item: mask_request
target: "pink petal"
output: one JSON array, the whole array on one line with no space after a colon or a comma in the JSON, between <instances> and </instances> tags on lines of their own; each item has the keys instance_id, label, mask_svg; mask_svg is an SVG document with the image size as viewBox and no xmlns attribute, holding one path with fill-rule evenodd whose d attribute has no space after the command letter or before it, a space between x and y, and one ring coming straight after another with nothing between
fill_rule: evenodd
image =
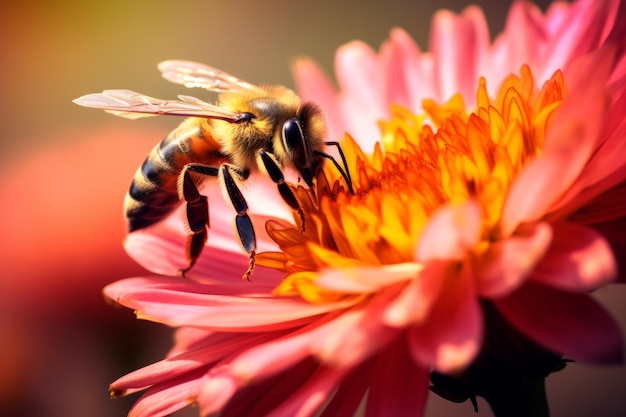
<instances>
[{"instance_id":1,"label":"pink petal","mask_svg":"<svg viewBox=\"0 0 626 417\"><path fill-rule=\"evenodd\" d=\"M249 330L260 331L277 330L293 327L310 321L317 315L344 308L354 304L354 300L318 305L310 304L299 299L285 298L277 298L270 294L255 294L253 285L246 290L246 282L239 285L211 285L195 284L181 279L179 283L154 277L152 278L122 280L106 287L104 291L109 298L129 308L136 309L138 318L160 322L172 326L195 327L213 330L235 330L240 331Z\"/></svg>"},{"instance_id":2,"label":"pink petal","mask_svg":"<svg viewBox=\"0 0 626 417\"><path fill-rule=\"evenodd\" d=\"M336 53L335 66L337 78L341 93L340 98L340 108L344 118L346 130L359 144L364 149L373 149L375 143L380 140L380 131L378 127L378 121L383 118L388 117L390 110L388 104L384 100L384 90L382 69L375 52L363 42L353 41L341 47Z\"/></svg>"},{"instance_id":3,"label":"pink petal","mask_svg":"<svg viewBox=\"0 0 626 417\"><path fill-rule=\"evenodd\" d=\"M140 397L129 412L128 417L159 417L169 415L187 406L195 401L196 394L200 388L205 370L201 370L187 374L180 378L174 378L164 383L150 389Z\"/></svg>"},{"instance_id":4,"label":"pink petal","mask_svg":"<svg viewBox=\"0 0 626 417\"><path fill-rule=\"evenodd\" d=\"M266 342L281 335L269 333L212 333L204 332L206 336L201 344L197 344L190 349L175 356L170 356L166 359L149 365L122 377L111 384L111 388L117 391L123 391L126 395L170 379L179 377L193 371L219 361L235 352L245 350L250 347Z\"/></svg>"},{"instance_id":5,"label":"pink petal","mask_svg":"<svg viewBox=\"0 0 626 417\"><path fill-rule=\"evenodd\" d=\"M313 415L317 412L334 392L336 387L344 376L347 370L343 369L322 368L311 377L295 394L291 396L277 408L267 415L270 417L305 417Z\"/></svg>"},{"instance_id":6,"label":"pink petal","mask_svg":"<svg viewBox=\"0 0 626 417\"><path fill-rule=\"evenodd\" d=\"M554 235L551 246L545 256L532 273L531 279L562 290L578 292L588 292L596 289L614 280L617 274L617 266L610 247L605 239L598 233L586 227L573 223L559 223L553 225Z\"/></svg>"},{"instance_id":7,"label":"pink petal","mask_svg":"<svg viewBox=\"0 0 626 417\"><path fill-rule=\"evenodd\" d=\"M414 263L404 263L398 264L367 267L369 266L360 266L340 268L330 268L322 270L316 278L316 285L327 290L345 293L358 294L375 292L395 283L414 279L424 266Z\"/></svg>"},{"instance_id":8,"label":"pink petal","mask_svg":"<svg viewBox=\"0 0 626 417\"><path fill-rule=\"evenodd\" d=\"M462 260L466 255L468 250L474 247L480 237L482 216L480 206L474 201L459 205L451 205L443 207L433 214L420 236L416 252L416 260L423 262L431 260Z\"/></svg>"},{"instance_id":9,"label":"pink petal","mask_svg":"<svg viewBox=\"0 0 626 417\"><path fill-rule=\"evenodd\" d=\"M309 356L310 351L309 347L312 328L301 332L288 334L283 337L263 343L250 344L248 349L235 357L229 367L229 373L235 376L240 380L246 382L271 377L281 372L291 368L304 359Z\"/></svg>"},{"instance_id":10,"label":"pink petal","mask_svg":"<svg viewBox=\"0 0 626 417\"><path fill-rule=\"evenodd\" d=\"M493 244L480 260L477 266L477 284L479 294L484 297L491 298L509 293L523 283L538 262L542 259L549 247L553 234L551 227L546 223L536 223L522 228L514 235Z\"/></svg>"},{"instance_id":11,"label":"pink petal","mask_svg":"<svg viewBox=\"0 0 626 417\"><path fill-rule=\"evenodd\" d=\"M563 25L558 33L552 36L543 56L542 71L538 73L538 80L546 80L558 69L567 68L567 64L571 62L577 57L589 52L599 47L608 36L610 29L614 26L622 26L622 22L615 22L620 1L592 0L579 1L574 4L568 19L567 25Z\"/></svg>"},{"instance_id":12,"label":"pink petal","mask_svg":"<svg viewBox=\"0 0 626 417\"><path fill-rule=\"evenodd\" d=\"M358 310L354 309L344 313L316 329L311 336L310 352L323 363L331 366L348 368L364 361L376 352L385 346L398 335L398 330L386 326L380 321L380 317L386 305L396 295L397 291L388 290L377 294L370 300L367 305Z\"/></svg>"},{"instance_id":13,"label":"pink petal","mask_svg":"<svg viewBox=\"0 0 626 417\"><path fill-rule=\"evenodd\" d=\"M534 64L541 53L547 40L547 35L541 21L542 17L541 13L537 6L530 2L518 1L512 3L511 7L507 16L504 35L505 39L503 46L507 55L507 59L499 62L504 68L500 68L500 71L504 77L510 73L518 73L520 64L525 63L530 65ZM502 80L498 78L498 83Z\"/></svg>"},{"instance_id":14,"label":"pink petal","mask_svg":"<svg viewBox=\"0 0 626 417\"><path fill-rule=\"evenodd\" d=\"M226 372L216 372L202 379L203 384L198 391L197 398L197 402L202 416L206 416L221 411L224 406L230 401L240 387L238 381Z\"/></svg>"},{"instance_id":15,"label":"pink petal","mask_svg":"<svg viewBox=\"0 0 626 417\"><path fill-rule=\"evenodd\" d=\"M317 104L324 110L326 119L328 126L328 136L329 140L337 140L341 139L346 131L339 107L336 91L332 84L324 73L315 62L310 59L304 58L300 58L293 63L292 70L294 80L299 96L304 100L311 101Z\"/></svg>"},{"instance_id":16,"label":"pink petal","mask_svg":"<svg viewBox=\"0 0 626 417\"><path fill-rule=\"evenodd\" d=\"M431 41L431 48L435 61L434 75L435 83L438 87L438 94L435 98L441 101L446 101L457 93L461 93L465 99L474 97L475 86L480 75L479 68L485 56L489 43L489 35L487 25L482 12L479 8L470 6L464 10L463 14L459 16L445 10L438 11L432 20Z\"/></svg>"},{"instance_id":17,"label":"pink petal","mask_svg":"<svg viewBox=\"0 0 626 417\"><path fill-rule=\"evenodd\" d=\"M166 296L172 294L172 299L188 297L200 297L194 304L201 305L203 295L222 295L258 298L271 297L273 286L251 282L236 282L244 285L208 284L204 282L198 282L185 278L158 276L145 276L147 277L129 278L112 283L105 287L103 291L106 296L113 301L120 302L139 294L139 298L143 297L142 293L160 295L163 300L154 296L154 301L166 301Z\"/></svg>"},{"instance_id":18,"label":"pink petal","mask_svg":"<svg viewBox=\"0 0 626 417\"><path fill-rule=\"evenodd\" d=\"M590 202L582 207L576 212L567 218L573 222L587 225L601 223L610 221L626 217L626 181L593 198Z\"/></svg>"},{"instance_id":19,"label":"pink petal","mask_svg":"<svg viewBox=\"0 0 626 417\"><path fill-rule=\"evenodd\" d=\"M178 328L174 333L174 346L167 352L166 357L167 358L176 356L196 347L197 346L201 346L203 342L210 340L220 333L216 332L213 332L202 329L184 327L182 328Z\"/></svg>"},{"instance_id":20,"label":"pink petal","mask_svg":"<svg viewBox=\"0 0 626 417\"><path fill-rule=\"evenodd\" d=\"M320 368L319 363L309 358L292 367L290 370L275 377L265 380L259 384L252 384L245 386L241 392L228 402L219 415L222 417L237 417L245 415L254 416L265 416L274 411L284 403L286 399L295 394L299 388L306 386L314 378L316 371Z\"/></svg>"},{"instance_id":21,"label":"pink petal","mask_svg":"<svg viewBox=\"0 0 626 417\"><path fill-rule=\"evenodd\" d=\"M415 364L407 350L406 340L401 338L377 357L371 385L368 395L368 399L365 413L365 417L387 417L422 416L424 411L427 398L429 381L429 371Z\"/></svg>"},{"instance_id":22,"label":"pink petal","mask_svg":"<svg viewBox=\"0 0 626 417\"><path fill-rule=\"evenodd\" d=\"M416 112L421 110L423 98L435 97L434 83L432 79L432 56L428 54L422 54L413 40L407 32L396 27L391 31L389 40L382 45L380 53L381 62L384 69L386 85L386 102L404 106Z\"/></svg>"},{"instance_id":23,"label":"pink petal","mask_svg":"<svg viewBox=\"0 0 626 417\"><path fill-rule=\"evenodd\" d=\"M512 185L504 207L501 225L503 235L509 235L522 222L534 221L544 215L548 209L571 184L576 178L587 162L597 143L599 134L602 129L606 106L605 84L614 58L613 50L604 50L579 60L578 64L571 67L571 72L565 74L570 94L554 114L552 123L547 135L543 154L527 164Z\"/></svg>"},{"instance_id":24,"label":"pink petal","mask_svg":"<svg viewBox=\"0 0 626 417\"><path fill-rule=\"evenodd\" d=\"M335 394L320 417L350 416L354 416L357 409L361 403L369 387L372 373L372 360L359 365L343 378L339 385Z\"/></svg>"},{"instance_id":25,"label":"pink petal","mask_svg":"<svg viewBox=\"0 0 626 417\"><path fill-rule=\"evenodd\" d=\"M517 291L506 297L493 300L498 309L513 326L544 347L569 358L595 363L621 363L623 359L623 347L620 329L612 317L595 301L588 295L565 292L529 281Z\"/></svg>"},{"instance_id":26,"label":"pink petal","mask_svg":"<svg viewBox=\"0 0 626 417\"><path fill-rule=\"evenodd\" d=\"M617 65L623 65L623 69L615 69L625 72L622 76L622 86L617 90L611 86L607 87L612 96L610 105L600 138L599 145L579 176L552 208L553 212L548 216L552 218L563 218L579 210L580 207L591 202L595 204L601 194L606 192L626 179L626 166L623 162L622 156L626 150L626 141L622 140L626 132L626 120L623 116L626 105L626 54ZM622 205L610 205L615 209L620 209ZM615 79L616 73L614 68L613 75ZM575 214L580 217L580 212Z\"/></svg>"},{"instance_id":27,"label":"pink petal","mask_svg":"<svg viewBox=\"0 0 626 417\"><path fill-rule=\"evenodd\" d=\"M626 216L618 219L593 225L594 229L598 230L609 242L618 265L619 282L626 283L626 233L623 232L626 230Z\"/></svg>"},{"instance_id":28,"label":"pink petal","mask_svg":"<svg viewBox=\"0 0 626 417\"><path fill-rule=\"evenodd\" d=\"M484 328L481 312L473 285L473 278L469 267L465 265L460 273L441 277L446 282L441 294L426 320L420 325L409 328L409 339L411 352L416 361L426 366L433 366L436 371L444 373L450 373L465 367L477 356L482 342Z\"/></svg>"},{"instance_id":29,"label":"pink petal","mask_svg":"<svg viewBox=\"0 0 626 417\"><path fill-rule=\"evenodd\" d=\"M157 225L157 227L129 234L124 241L124 247L127 253L142 266L154 273L168 275L179 275L181 269L186 267L188 263L184 255L184 239L175 235L168 231L161 231L161 225Z\"/></svg>"},{"instance_id":30,"label":"pink petal","mask_svg":"<svg viewBox=\"0 0 626 417\"><path fill-rule=\"evenodd\" d=\"M450 262L442 261L432 261L425 264L425 268L419 273L418 277L412 280L404 287L402 291L395 299L390 302L383 315L383 322L389 326L398 328L405 327L411 324L418 324L427 318L432 306L437 299L444 282L441 278L451 266Z\"/></svg>"},{"instance_id":31,"label":"pink petal","mask_svg":"<svg viewBox=\"0 0 626 417\"><path fill-rule=\"evenodd\" d=\"M598 200L605 197L600 195L606 192L626 179L626 165L623 161L623 156L626 151L626 143L623 139L626 134L626 120L623 116L626 105L626 95L623 90L618 100L610 106L602 134L602 142L589 161L581 174L576 180L566 191L550 215L553 218L562 218L576 211L582 206L589 203L598 204ZM617 211L623 210L623 205L617 204L611 204L602 211L612 210ZM575 214L580 217L580 212ZM624 79L626 85L626 75Z\"/></svg>"},{"instance_id":32,"label":"pink petal","mask_svg":"<svg viewBox=\"0 0 626 417\"><path fill-rule=\"evenodd\" d=\"M168 227L169 221L163 225L157 225L150 229L137 231L127 236L124 243L127 253L143 266L154 273L172 276L181 276L181 270L189 266L184 251L186 239L182 233L173 232ZM248 256L239 248L235 249L235 239L231 236L229 245L231 249L226 249L206 246L201 256L194 267L186 274L191 277L203 277L215 281L227 282L240 281L241 277L248 267ZM279 275L276 271L257 268L251 278L254 282L263 281L279 282ZM215 240L210 232L210 239Z\"/></svg>"},{"instance_id":33,"label":"pink petal","mask_svg":"<svg viewBox=\"0 0 626 417\"><path fill-rule=\"evenodd\" d=\"M613 0L613 3L618 3L616 15L613 24L612 29L605 41L605 44L612 43L614 42L619 44L621 42L626 38L626 25L621 24L626 20L626 4L622 1L617 0ZM607 27L610 27L610 24L607 24Z\"/></svg>"},{"instance_id":34,"label":"pink petal","mask_svg":"<svg viewBox=\"0 0 626 417\"><path fill-rule=\"evenodd\" d=\"M562 28L564 24L567 24L571 11L571 4L564 2L560 1L558 2L554 2L548 6L545 16L545 21L544 25L546 30L549 35L553 35L557 33Z\"/></svg>"}]
</instances>

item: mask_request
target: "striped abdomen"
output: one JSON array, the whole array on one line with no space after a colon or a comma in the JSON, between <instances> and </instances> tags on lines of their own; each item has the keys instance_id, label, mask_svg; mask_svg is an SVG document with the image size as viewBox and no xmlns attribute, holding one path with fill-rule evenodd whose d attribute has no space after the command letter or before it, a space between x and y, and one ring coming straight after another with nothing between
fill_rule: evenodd
<instances>
[{"instance_id":1,"label":"striped abdomen","mask_svg":"<svg viewBox=\"0 0 626 417\"><path fill-rule=\"evenodd\" d=\"M178 177L183 167L189 163L199 163L217 167L228 159L221 153L219 143L211 136L206 119L189 118L185 121L156 146L152 150L141 166L136 172L125 200L125 213L128 220L128 228L130 232L150 226L164 219L181 202L178 194L177 185Z\"/></svg>"}]
</instances>

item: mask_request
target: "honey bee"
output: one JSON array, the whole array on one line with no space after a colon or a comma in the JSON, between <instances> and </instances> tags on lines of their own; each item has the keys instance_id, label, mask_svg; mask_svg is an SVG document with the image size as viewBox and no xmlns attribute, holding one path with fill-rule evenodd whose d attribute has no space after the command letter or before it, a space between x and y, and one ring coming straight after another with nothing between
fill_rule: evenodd
<instances>
[{"instance_id":1,"label":"honey bee","mask_svg":"<svg viewBox=\"0 0 626 417\"><path fill-rule=\"evenodd\" d=\"M163 220L182 202L186 205L185 217L189 232L185 247L188 266L180 271L185 275L194 265L208 240L209 222L209 203L206 196L201 194L200 187L207 178L216 177L226 200L230 202L235 211L235 228L242 246L249 255L249 265L242 278L248 279L253 272L257 247L255 233L248 211L248 205L240 189L240 183L257 172L274 182L282 199L299 214L304 228L304 216L299 201L285 179L283 171L286 167L293 168L305 182L312 194L314 179L325 158L331 160L339 171L352 193L352 186L348 170L342 168L332 156L324 151L325 145L336 146L346 168L345 158L338 143L324 141L326 126L322 112L314 103L302 101L292 90L280 85L256 86L220 70L203 64L187 61L164 61L157 66L166 80L191 88L196 87L219 93L217 106L191 96L179 95L177 100L162 100L128 90L105 90L101 93L89 94L74 100L75 104L105 110L116 115L132 119L151 115L175 115L188 117L152 150L136 172L125 198L125 211L129 233L149 227Z\"/></svg>"}]
</instances>

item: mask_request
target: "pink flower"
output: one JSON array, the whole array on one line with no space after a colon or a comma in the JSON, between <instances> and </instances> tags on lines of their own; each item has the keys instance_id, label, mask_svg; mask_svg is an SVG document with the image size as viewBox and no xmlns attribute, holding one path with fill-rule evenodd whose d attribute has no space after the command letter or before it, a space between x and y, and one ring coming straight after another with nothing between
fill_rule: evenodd
<instances>
[{"instance_id":1,"label":"pink flower","mask_svg":"<svg viewBox=\"0 0 626 417\"><path fill-rule=\"evenodd\" d=\"M280 201L273 184L260 180L247 191L252 210L256 231L267 230L260 243L259 266L250 284L240 280L249 259L240 252L230 229L232 210L223 209L219 190L208 185L212 227L207 249L190 273L192 278L153 276L123 280L104 289L108 297L137 311L138 317L180 328L174 347L166 359L129 374L110 385L114 396L147 389L130 415L164 415L196 402L203 416L221 410L224 415L312 415L324 408L324 415L351 415L367 393L367 415L422 415L430 370L449 375L464 371L479 354L485 333L482 303L488 303L516 329L550 352L596 363L622 361L621 332L610 315L586 294L617 279L618 262L626 246L612 227L623 225L626 212L623 195L626 172L624 153L626 65L623 5L617 1L582 0L572 4L557 3L543 16L530 2L514 2L504 33L490 45L484 16L472 6L459 16L441 11L434 19L431 52L421 52L403 31L395 29L379 54L357 41L340 48L336 61L340 92L336 92L315 64L307 60L296 63L295 76L302 97L319 103L328 113L330 138L342 139L355 193L350 194L343 178L330 164L317 179L315 200L305 187L293 187L303 208L306 230L295 225L300 218ZM140 263L157 274L174 275L185 263L182 248L186 233L175 215L153 230L128 235L126 250Z\"/></svg>"}]
</instances>

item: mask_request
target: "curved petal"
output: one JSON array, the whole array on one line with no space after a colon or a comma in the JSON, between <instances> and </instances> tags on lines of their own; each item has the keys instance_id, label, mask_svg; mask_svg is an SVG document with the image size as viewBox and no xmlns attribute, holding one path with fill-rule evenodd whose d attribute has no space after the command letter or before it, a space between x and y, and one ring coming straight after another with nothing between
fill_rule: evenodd
<instances>
[{"instance_id":1,"label":"curved petal","mask_svg":"<svg viewBox=\"0 0 626 417\"><path fill-rule=\"evenodd\" d=\"M320 417L353 416L361 403L369 387L372 373L372 361L368 361L358 366L345 376L339 385L333 398L325 408Z\"/></svg>"},{"instance_id":2,"label":"curved petal","mask_svg":"<svg viewBox=\"0 0 626 417\"><path fill-rule=\"evenodd\" d=\"M270 417L280 417L284 416L305 417L310 416L315 414L333 394L338 384L347 372L347 369L321 368L301 388L288 398L277 408L267 415Z\"/></svg>"},{"instance_id":3,"label":"curved petal","mask_svg":"<svg viewBox=\"0 0 626 417\"><path fill-rule=\"evenodd\" d=\"M330 268L322 270L317 276L315 283L318 286L328 290L343 293L359 294L375 292L396 283L413 279L418 275L423 268L422 265L414 263L397 264L378 266L347 266L343 268Z\"/></svg>"},{"instance_id":4,"label":"curved petal","mask_svg":"<svg viewBox=\"0 0 626 417\"><path fill-rule=\"evenodd\" d=\"M614 61L614 49L606 48L582 58L565 74L568 88L571 92L566 99L555 112L551 126L547 133L543 154L527 164L512 185L503 210L501 225L503 235L509 235L522 222L534 221L544 215L576 178L589 159L599 140L599 134L602 128L607 104L605 86L608 75Z\"/></svg>"},{"instance_id":5,"label":"curved petal","mask_svg":"<svg viewBox=\"0 0 626 417\"><path fill-rule=\"evenodd\" d=\"M169 415L189 405L195 401L196 394L199 390L202 384L202 378L207 370L198 370L198 371L186 374L183 377L171 379L150 389L143 395L136 402L129 412L128 417L159 417Z\"/></svg>"},{"instance_id":6,"label":"curved petal","mask_svg":"<svg viewBox=\"0 0 626 417\"><path fill-rule=\"evenodd\" d=\"M536 223L519 229L515 235L492 244L490 248L479 261L477 267L477 289L479 294L484 297L490 298L504 295L512 291L522 284L545 254L548 249L554 233L548 223Z\"/></svg>"},{"instance_id":7,"label":"curved petal","mask_svg":"<svg viewBox=\"0 0 626 417\"><path fill-rule=\"evenodd\" d=\"M489 31L483 14L479 7L471 6L465 9L460 16L445 10L438 11L432 20L431 43L431 49L435 58L434 80L438 88L437 99L443 102L448 101L455 93L461 93L463 97L471 100L474 96L475 87L480 76L479 71L480 66L485 57L489 43Z\"/></svg>"},{"instance_id":8,"label":"curved petal","mask_svg":"<svg viewBox=\"0 0 626 417\"><path fill-rule=\"evenodd\" d=\"M610 244L616 260L618 264L618 274L619 282L626 283L626 233L623 232L626 230L626 216L618 219L593 225L594 228L601 233L603 237L607 239Z\"/></svg>"},{"instance_id":9,"label":"curved petal","mask_svg":"<svg viewBox=\"0 0 626 417\"><path fill-rule=\"evenodd\" d=\"M264 343L281 335L273 333L215 333L203 332L207 335L200 345L194 346L179 354L152 364L130 373L111 383L111 389L126 395L156 385L161 381L179 377L202 368L206 368L208 364L215 363L238 351L247 351L249 347Z\"/></svg>"},{"instance_id":10,"label":"curved petal","mask_svg":"<svg viewBox=\"0 0 626 417\"><path fill-rule=\"evenodd\" d=\"M545 256L539 263L531 275L531 279L562 290L577 292L587 292L592 291L615 280L617 273L617 265L608 242L598 233L586 227L572 223L559 223L553 225L554 235L551 245Z\"/></svg>"},{"instance_id":11,"label":"curved petal","mask_svg":"<svg viewBox=\"0 0 626 417\"><path fill-rule=\"evenodd\" d=\"M479 352L483 337L484 329L482 315L475 292L470 267L465 265L459 274L450 273L440 279L445 279L445 286L442 290L441 295L433 306L427 320L420 325L411 327L408 332L411 353L417 362L429 366L433 366L436 371L446 373L457 371L469 365Z\"/></svg>"},{"instance_id":12,"label":"curved petal","mask_svg":"<svg viewBox=\"0 0 626 417\"><path fill-rule=\"evenodd\" d=\"M573 6L566 25L562 26L560 31L551 37L550 41L542 55L542 71L537 75L540 80L548 79L555 70L566 68L575 58L595 49L601 46L613 26L622 26L623 21L616 24L615 20L620 1L615 0L588 0L576 2Z\"/></svg>"},{"instance_id":13,"label":"curved petal","mask_svg":"<svg viewBox=\"0 0 626 417\"><path fill-rule=\"evenodd\" d=\"M240 386L239 382L233 377L225 371L215 372L202 378L202 384L198 391L196 400L200 409L201 416L208 416L221 410L236 393Z\"/></svg>"},{"instance_id":14,"label":"curved petal","mask_svg":"<svg viewBox=\"0 0 626 417\"><path fill-rule=\"evenodd\" d=\"M229 367L229 373L235 376L240 380L246 382L271 377L294 366L308 356L310 352L309 346L311 342L310 338L311 328L301 332L288 334L283 337L272 340L265 343L258 343L250 344L251 347L233 359Z\"/></svg>"},{"instance_id":15,"label":"curved petal","mask_svg":"<svg viewBox=\"0 0 626 417\"><path fill-rule=\"evenodd\" d=\"M104 291L109 298L127 307L135 310L138 318L160 322L172 326L194 327L214 330L261 331L276 330L294 327L310 321L317 315L349 307L357 301L351 300L317 305L293 298L280 298L264 293L254 293L254 285L246 291L244 282L240 286L224 284L206 285L187 282L173 283L169 280L156 278L122 280L106 287Z\"/></svg>"},{"instance_id":16,"label":"curved petal","mask_svg":"<svg viewBox=\"0 0 626 417\"><path fill-rule=\"evenodd\" d=\"M181 276L181 270L187 267L188 263L184 251L186 238L177 231L172 231L171 227L174 219L166 221L164 225L155 225L152 229L134 232L127 236L124 242L125 250L130 256L147 269L154 273L169 276ZM209 231L211 243L206 246L201 256L191 270L184 275L188 278L196 277L200 280L216 282L239 283L249 264L249 256L237 245L233 234L230 238L218 235L214 237ZM256 283L270 283L274 285L282 279L283 274L276 270L264 268L256 266L250 280ZM253 222L265 221L268 219L252 215ZM222 240L229 241L220 246ZM267 245L258 245L262 247Z\"/></svg>"},{"instance_id":17,"label":"curved petal","mask_svg":"<svg viewBox=\"0 0 626 417\"><path fill-rule=\"evenodd\" d=\"M254 416L266 416L275 410L289 398L297 393L300 388L308 385L314 380L316 373L320 368L319 363L312 359L308 358L293 366L289 370L269 379L264 380L263 383L246 385L243 390L237 393L219 414L221 417L237 417L245 415Z\"/></svg>"},{"instance_id":18,"label":"curved petal","mask_svg":"<svg viewBox=\"0 0 626 417\"><path fill-rule=\"evenodd\" d=\"M256 298L270 297L273 286L251 282L240 282L244 285L235 285L213 284L175 277L157 276L147 276L145 277L129 278L117 281L106 286L103 290L104 295L115 302L121 302L136 295L140 298L148 294L161 295L163 301L167 301L165 295L172 294L172 301L178 296L182 299L186 296L191 297L201 297L205 295L221 295ZM193 304L201 305L201 300ZM155 301L159 300L155 297Z\"/></svg>"},{"instance_id":19,"label":"curved petal","mask_svg":"<svg viewBox=\"0 0 626 417\"><path fill-rule=\"evenodd\" d=\"M380 140L378 121L383 118L388 116L390 111L388 104L384 100L383 81L384 77L376 53L367 45L358 41L353 41L339 48L336 54L335 69L341 93L339 97L340 108L343 115L347 131L364 149L373 149L375 143Z\"/></svg>"},{"instance_id":20,"label":"curved petal","mask_svg":"<svg viewBox=\"0 0 626 417\"><path fill-rule=\"evenodd\" d=\"M418 366L412 359L407 349L405 338L401 338L377 356L371 382L365 414L369 417L388 417L419 416L423 415L428 393L429 377L429 372L427 368Z\"/></svg>"},{"instance_id":21,"label":"curved petal","mask_svg":"<svg viewBox=\"0 0 626 417\"><path fill-rule=\"evenodd\" d=\"M528 64L532 67L543 50L547 41L547 35L541 21L543 17L537 6L531 2L517 1L512 3L506 19L504 31L495 42L491 50L491 57L494 62L493 68L486 68L487 71L497 71L497 74L490 74L487 78L492 84L499 85L508 74L516 73L522 63Z\"/></svg>"},{"instance_id":22,"label":"curved petal","mask_svg":"<svg viewBox=\"0 0 626 417\"><path fill-rule=\"evenodd\" d=\"M377 294L361 309L354 309L344 313L318 328L311 336L311 352L322 362L331 366L348 368L364 361L389 343L398 335L399 331L386 326L381 322L380 317L389 300L395 296L397 291L388 290Z\"/></svg>"},{"instance_id":23,"label":"curved petal","mask_svg":"<svg viewBox=\"0 0 626 417\"><path fill-rule=\"evenodd\" d=\"M588 295L565 292L529 281L517 291L506 297L493 300L497 308L512 325L539 344L569 358L595 363L621 363L623 359L623 343L619 327L611 316L595 301Z\"/></svg>"},{"instance_id":24,"label":"curved petal","mask_svg":"<svg viewBox=\"0 0 626 417\"><path fill-rule=\"evenodd\" d=\"M423 99L435 96L432 66L432 56L428 54L422 54L418 47L407 32L399 28L395 28L390 32L389 40L381 46L380 55L386 82L386 101L391 104L397 104L407 107L415 112L420 111Z\"/></svg>"},{"instance_id":25,"label":"curved petal","mask_svg":"<svg viewBox=\"0 0 626 417\"><path fill-rule=\"evenodd\" d=\"M461 205L451 205L443 207L434 213L422 232L416 250L416 261L423 262L434 260L461 260L467 255L467 251L475 246L480 237L482 216L479 204L475 200Z\"/></svg>"},{"instance_id":26,"label":"curved petal","mask_svg":"<svg viewBox=\"0 0 626 417\"><path fill-rule=\"evenodd\" d=\"M626 105L626 92L622 91L616 102L612 103L609 109L602 133L602 141L577 179L565 192L559 200L558 206L552 207L554 211L550 213L550 218L563 218L572 213L576 212L582 206L590 203L596 205L602 203L607 193L614 192L611 187L618 187L626 178L626 165L623 160L623 156L626 151L626 143L623 139L626 134L626 118L622 117ZM604 210L611 209L617 211L624 211L624 206L618 203L607 205ZM626 54L623 59L626 71ZM623 80L626 88L626 72ZM581 217L581 213L576 213L576 217ZM592 214L585 210L584 215Z\"/></svg>"},{"instance_id":27,"label":"curved petal","mask_svg":"<svg viewBox=\"0 0 626 417\"><path fill-rule=\"evenodd\" d=\"M309 100L317 104L324 110L328 126L328 138L331 140L337 140L342 139L346 130L345 125L340 110L336 91L332 84L322 70L313 60L306 58L302 58L295 60L292 66L292 71L296 88L300 97L304 100Z\"/></svg>"},{"instance_id":28,"label":"curved petal","mask_svg":"<svg viewBox=\"0 0 626 417\"><path fill-rule=\"evenodd\" d=\"M411 324L418 324L427 318L431 308L437 299L444 282L441 278L452 265L446 261L432 261L425 264L424 270L419 273L418 277L412 280L403 288L401 293L396 298L390 302L383 315L383 322L389 326L398 328L407 326Z\"/></svg>"},{"instance_id":29,"label":"curved petal","mask_svg":"<svg viewBox=\"0 0 626 417\"><path fill-rule=\"evenodd\" d=\"M566 2L554 2L549 5L545 15L544 27L549 35L554 35L560 31L564 24L567 24L571 11L571 4Z\"/></svg>"},{"instance_id":30,"label":"curved petal","mask_svg":"<svg viewBox=\"0 0 626 417\"><path fill-rule=\"evenodd\" d=\"M173 357L182 354L191 349L195 349L196 347L201 346L208 341L212 341L218 334L218 332L208 331L203 329L199 329L187 327L177 328L174 334L174 346L167 352L166 357L167 358Z\"/></svg>"}]
</instances>

